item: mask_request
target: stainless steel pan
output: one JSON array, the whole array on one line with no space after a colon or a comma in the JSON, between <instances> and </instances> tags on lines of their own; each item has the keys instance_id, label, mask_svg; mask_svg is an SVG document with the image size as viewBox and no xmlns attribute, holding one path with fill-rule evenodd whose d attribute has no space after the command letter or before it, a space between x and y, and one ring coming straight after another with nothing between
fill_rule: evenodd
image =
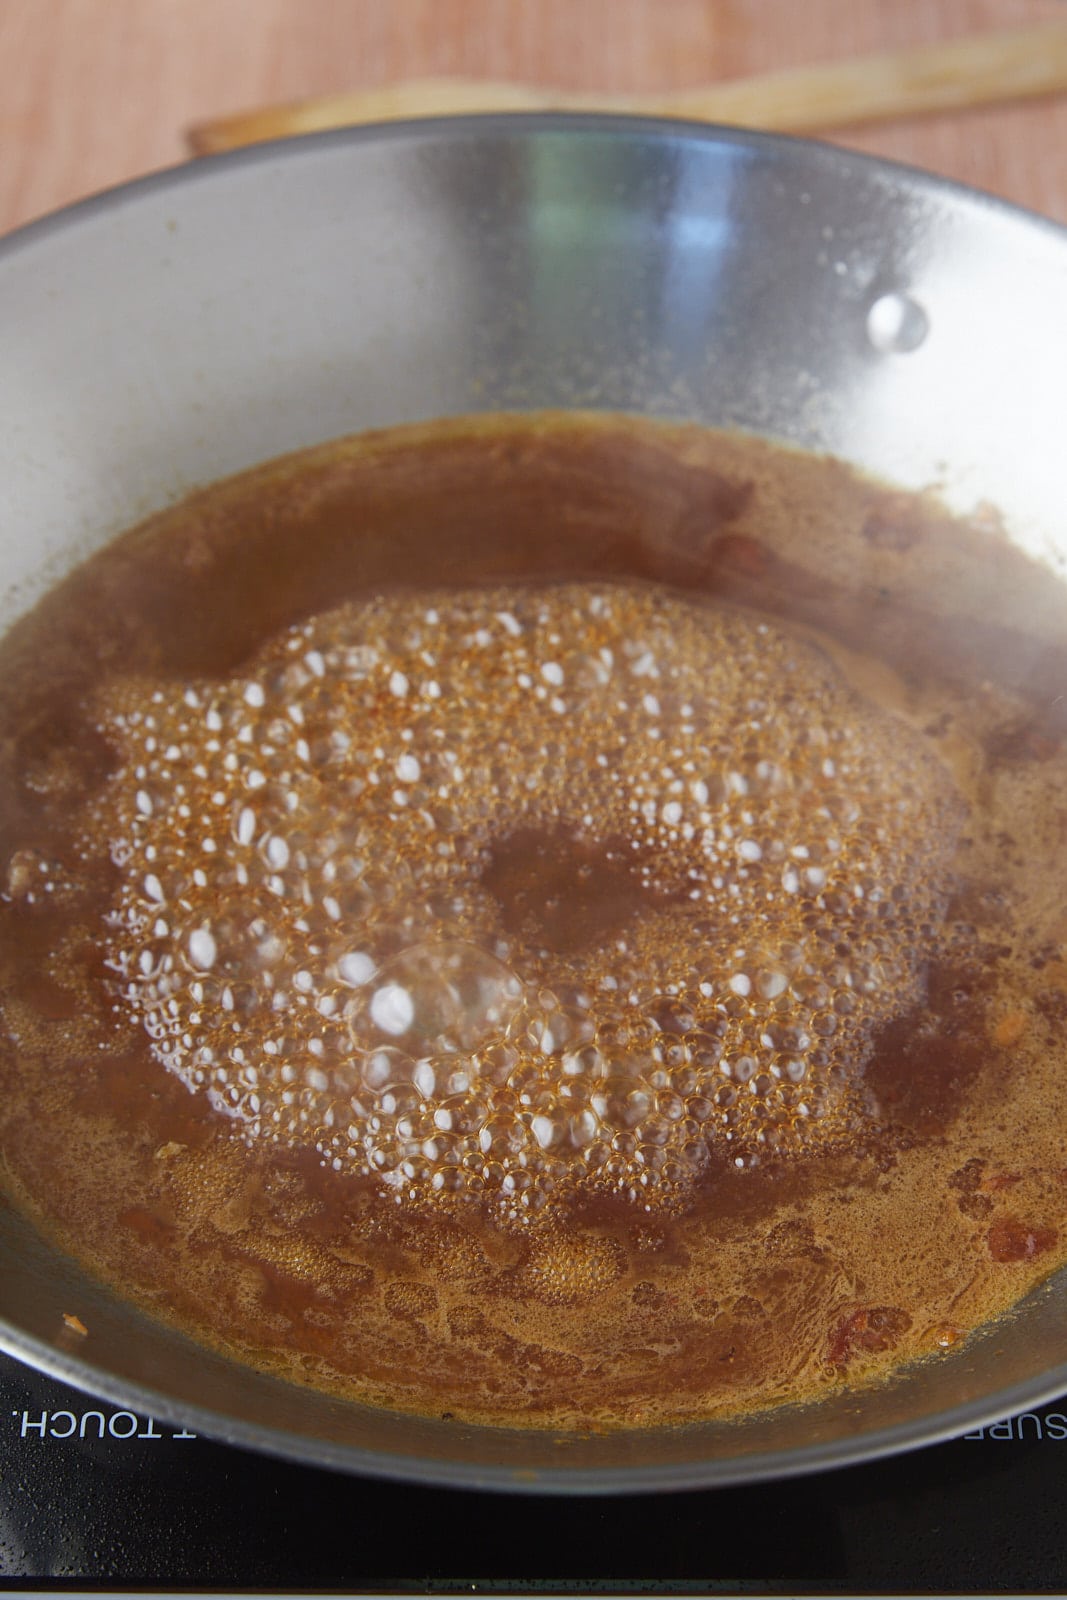
<instances>
[{"instance_id":1,"label":"stainless steel pan","mask_svg":"<svg viewBox=\"0 0 1067 1600\"><path fill-rule=\"evenodd\" d=\"M400 125L272 145L137 183L44 221L0 242L0 622L9 621L89 549L182 491L286 450L370 426L494 408L587 407L689 417L773 435L837 455L910 488L938 483L953 506L996 503L1016 540L1060 574L1067 556L1063 484L1067 377L1067 234L1044 221L914 172L786 139L622 119L522 116ZM883 1388L734 1424L573 1440L372 1413L265 1379L203 1351L130 1309L43 1243L16 1213L0 1209L0 1343L21 1359L111 1399L249 1446L355 1471L500 1489L604 1492L700 1486L807 1471L933 1441L1067 1391L1067 1278L1036 1295L1011 1322ZM62 1311L74 1306L92 1332L77 1357L55 1342Z\"/></svg>"}]
</instances>

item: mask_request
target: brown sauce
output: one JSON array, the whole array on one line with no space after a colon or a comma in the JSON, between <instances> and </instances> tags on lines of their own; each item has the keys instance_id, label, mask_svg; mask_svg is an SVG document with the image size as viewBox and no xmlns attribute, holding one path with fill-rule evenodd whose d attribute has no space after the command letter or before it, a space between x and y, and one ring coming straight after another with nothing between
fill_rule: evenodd
<instances>
[{"instance_id":1,"label":"brown sauce","mask_svg":"<svg viewBox=\"0 0 1067 1600\"><path fill-rule=\"evenodd\" d=\"M1067 996L1063 711L1067 594L998 535L821 461L740 437L619 419L551 417L462 421L361 438L288 459L206 491L115 542L58 587L0 645L2 1152L7 1187L58 1241L135 1301L242 1359L329 1391L400 1409L551 1428L642 1425L751 1410L875 1378L956 1344L1067 1260L1066 1084L1059 1056Z\"/></svg>"}]
</instances>

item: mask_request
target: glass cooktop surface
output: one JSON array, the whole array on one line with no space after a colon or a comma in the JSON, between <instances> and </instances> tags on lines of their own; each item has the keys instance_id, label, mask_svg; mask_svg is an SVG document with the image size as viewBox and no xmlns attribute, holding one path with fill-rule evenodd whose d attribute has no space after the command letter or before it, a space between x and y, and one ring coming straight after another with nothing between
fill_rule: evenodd
<instances>
[{"instance_id":1,"label":"glass cooktop surface","mask_svg":"<svg viewBox=\"0 0 1067 1600\"><path fill-rule=\"evenodd\" d=\"M412 1594L648 1593L1062 1592L1067 1586L1067 1399L938 1447L792 1481L697 1492L604 1498L512 1497L402 1485L342 1475L253 1455L83 1395L0 1356L0 1584L8 1588L192 1588Z\"/></svg>"}]
</instances>

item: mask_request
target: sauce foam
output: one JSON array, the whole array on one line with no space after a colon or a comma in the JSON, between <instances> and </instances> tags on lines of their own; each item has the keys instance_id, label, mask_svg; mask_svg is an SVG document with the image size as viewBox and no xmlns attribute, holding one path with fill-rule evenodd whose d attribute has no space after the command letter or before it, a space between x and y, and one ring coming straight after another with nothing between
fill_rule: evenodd
<instances>
[{"instance_id":1,"label":"sauce foam","mask_svg":"<svg viewBox=\"0 0 1067 1600\"><path fill-rule=\"evenodd\" d=\"M383 599L318 616L273 641L245 673L220 685L113 684L99 709L98 731L121 755L81 846L84 859L108 850L122 876L104 944L121 1010L148 1033L153 1057L237 1126L244 1141L311 1147L335 1170L371 1177L412 1203L478 1197L516 1221L564 1209L575 1193L619 1195L649 1211L684 1205L711 1152L725 1152L738 1167L770 1154L848 1148L863 1117L862 1072L875 1030L916 1002L935 943L961 809L946 770L904 722L858 698L818 648L752 616L637 587L561 585Z\"/></svg>"}]
</instances>

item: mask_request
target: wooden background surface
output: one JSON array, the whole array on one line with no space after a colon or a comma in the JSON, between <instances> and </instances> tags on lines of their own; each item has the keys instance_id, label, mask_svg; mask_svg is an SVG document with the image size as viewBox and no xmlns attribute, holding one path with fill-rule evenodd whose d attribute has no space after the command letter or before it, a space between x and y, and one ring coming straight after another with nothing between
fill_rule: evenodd
<instances>
[{"instance_id":1,"label":"wooden background surface","mask_svg":"<svg viewBox=\"0 0 1067 1600\"><path fill-rule=\"evenodd\" d=\"M0 232L92 191L185 158L184 131L191 123L268 103L408 76L450 73L618 91L665 88L1053 18L1067 10L1067 0L0 0ZM1052 101L839 132L838 141L957 177L1067 222L1067 97Z\"/></svg>"}]
</instances>

